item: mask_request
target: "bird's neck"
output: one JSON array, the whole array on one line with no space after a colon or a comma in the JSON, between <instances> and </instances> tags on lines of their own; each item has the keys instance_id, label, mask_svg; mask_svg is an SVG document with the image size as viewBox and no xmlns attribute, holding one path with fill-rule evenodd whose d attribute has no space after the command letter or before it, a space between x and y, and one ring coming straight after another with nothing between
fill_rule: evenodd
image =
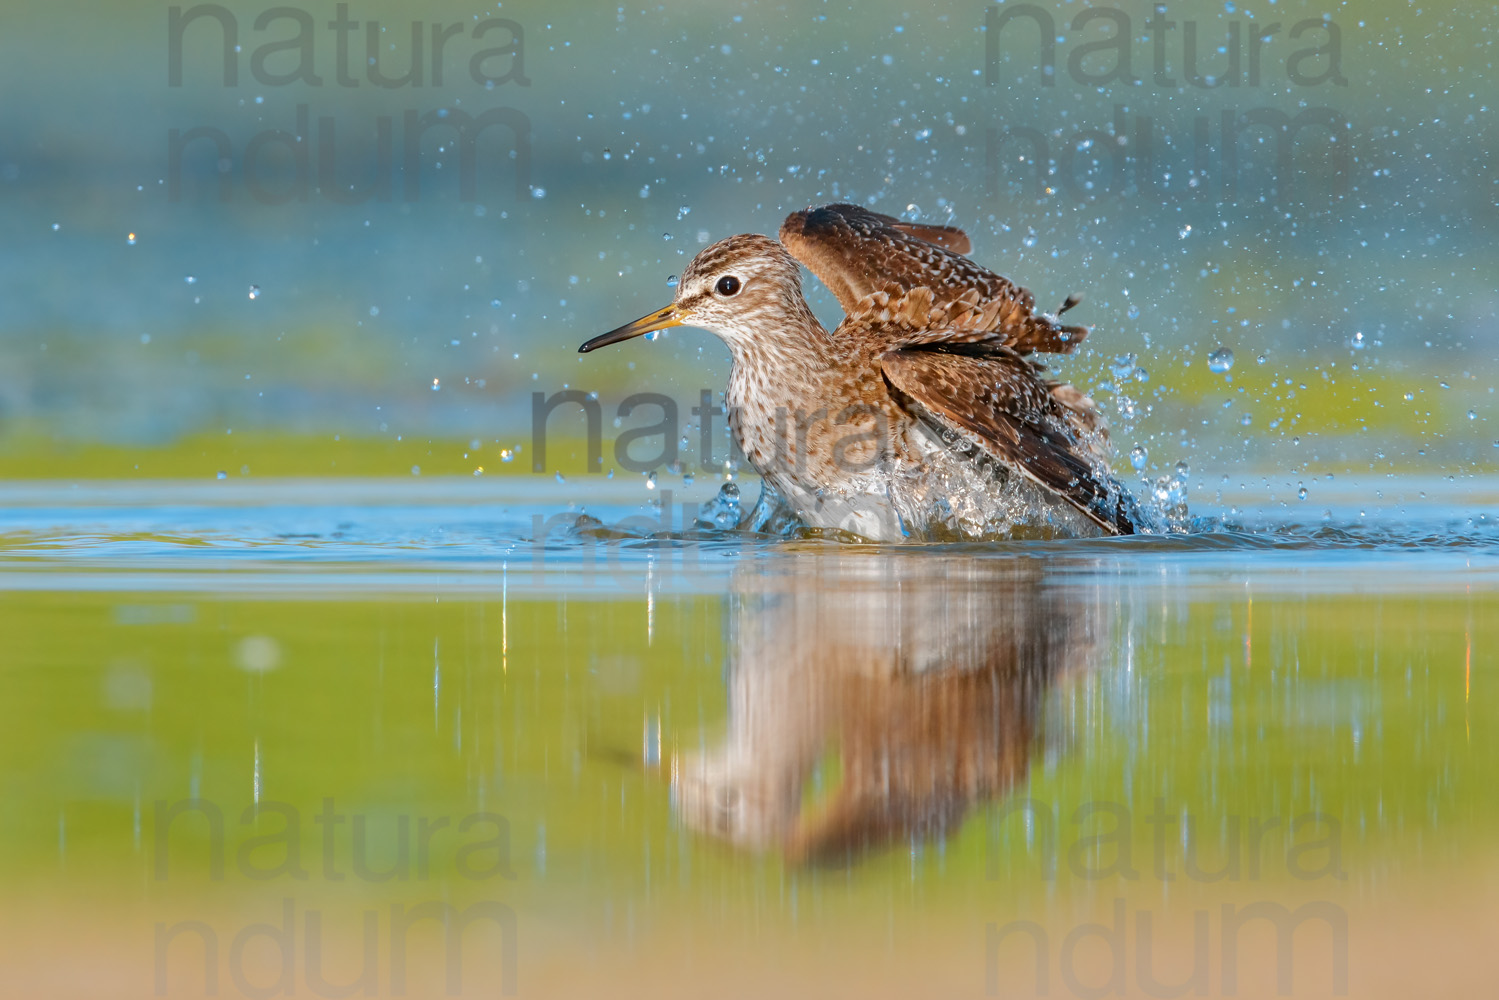
<instances>
[{"instance_id":1,"label":"bird's neck","mask_svg":"<svg viewBox=\"0 0 1499 1000\"><path fill-rule=\"evenodd\" d=\"M735 370L760 369L790 380L802 375L813 376L835 363L834 343L828 332L815 317L802 295L798 292L743 317L744 325L737 336L727 339Z\"/></svg>"},{"instance_id":2,"label":"bird's neck","mask_svg":"<svg viewBox=\"0 0 1499 1000\"><path fill-rule=\"evenodd\" d=\"M805 437L807 422L816 420L828 378L838 368L837 345L798 294L797 301L756 323L755 335L731 342L732 364L725 399L730 427L743 453L763 476L783 473L788 450L795 447L785 439L788 433L795 442Z\"/></svg>"}]
</instances>

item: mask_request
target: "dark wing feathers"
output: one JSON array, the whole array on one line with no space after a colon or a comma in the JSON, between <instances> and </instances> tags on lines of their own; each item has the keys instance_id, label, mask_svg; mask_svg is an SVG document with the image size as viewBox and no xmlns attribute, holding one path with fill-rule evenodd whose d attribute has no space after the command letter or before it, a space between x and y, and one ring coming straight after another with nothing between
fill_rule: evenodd
<instances>
[{"instance_id":1,"label":"dark wing feathers","mask_svg":"<svg viewBox=\"0 0 1499 1000\"><path fill-rule=\"evenodd\" d=\"M1031 292L967 259L969 239L960 229L906 222L853 205L839 204L792 213L779 231L782 244L830 288L849 317L839 331L858 331L881 356L884 375L898 401L925 422L975 440L988 455L1062 497L1109 531L1134 534L1142 517L1129 494L1108 473L1104 457L1105 433L1091 400L1070 386L1047 381L1024 355L1034 351L1070 353L1088 332L1086 327L1063 325L1054 317L1036 313Z\"/></svg>"},{"instance_id":2,"label":"dark wing feathers","mask_svg":"<svg viewBox=\"0 0 1499 1000\"><path fill-rule=\"evenodd\" d=\"M839 204L796 212L787 218L778 235L785 248L828 286L855 324L897 326L913 333L912 342L997 340L1016 352L1070 353L1087 333L1087 327L1062 325L1056 318L1034 312L1034 296L1026 289L962 256L971 246L963 231L950 227L909 223L853 205Z\"/></svg>"},{"instance_id":3,"label":"dark wing feathers","mask_svg":"<svg viewBox=\"0 0 1499 1000\"><path fill-rule=\"evenodd\" d=\"M885 377L900 401L928 421L975 439L991 456L1063 498L1107 530L1123 534L1135 533L1140 516L1133 500L1079 440L1065 402L1055 397L1052 386L1038 378L1030 362L1017 355L994 352L981 356L920 349L893 350L880 359Z\"/></svg>"}]
</instances>

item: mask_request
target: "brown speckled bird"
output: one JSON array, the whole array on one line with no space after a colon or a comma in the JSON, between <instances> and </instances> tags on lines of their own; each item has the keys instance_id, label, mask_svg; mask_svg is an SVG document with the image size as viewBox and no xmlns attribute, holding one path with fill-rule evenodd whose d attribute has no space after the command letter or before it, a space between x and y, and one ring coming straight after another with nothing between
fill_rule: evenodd
<instances>
[{"instance_id":1,"label":"brown speckled bird","mask_svg":"<svg viewBox=\"0 0 1499 1000\"><path fill-rule=\"evenodd\" d=\"M874 541L931 540L1137 532L1145 526L1133 498L1108 472L1106 429L1092 401L1072 386L1047 379L1032 352L1070 353L1088 332L1035 311L1032 293L966 258L971 241L957 228L904 222L851 204L796 211L781 226L779 243L761 235L737 235L705 247L682 273L673 304L581 345L582 353L673 325L693 325L714 333L731 349L732 366L725 398L730 428L764 483L761 501L745 525L756 529L793 519L810 528L839 531ZM830 288L848 315L830 335L817 321L802 295L799 260Z\"/></svg>"}]
</instances>

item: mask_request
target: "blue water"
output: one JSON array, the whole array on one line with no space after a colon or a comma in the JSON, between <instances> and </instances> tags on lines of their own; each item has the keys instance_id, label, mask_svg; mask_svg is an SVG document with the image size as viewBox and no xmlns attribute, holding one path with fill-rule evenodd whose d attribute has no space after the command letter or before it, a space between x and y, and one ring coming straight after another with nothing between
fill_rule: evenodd
<instances>
[{"instance_id":1,"label":"blue water","mask_svg":"<svg viewBox=\"0 0 1499 1000\"><path fill-rule=\"evenodd\" d=\"M544 477L424 478L405 480L271 480L21 483L0 485L0 588L171 589L179 587L328 589L489 588L502 579L529 588L719 590L737 565L760 557L846 549L846 543L693 529L695 510L717 490L717 481L648 490L638 480L557 482ZM1499 569L1499 479L1407 479L1317 484L1315 498L1285 501L1286 488L1261 479L1258 491L1240 490L1235 504L1193 503L1195 531L1185 534L1123 538L883 547L892 557L915 560L949 553L1005 559L1039 557L1074 572L1149 575L1170 567L1200 575L1311 574L1353 589L1420 586L1423 578L1439 581L1455 570L1491 578Z\"/></svg>"}]
</instances>

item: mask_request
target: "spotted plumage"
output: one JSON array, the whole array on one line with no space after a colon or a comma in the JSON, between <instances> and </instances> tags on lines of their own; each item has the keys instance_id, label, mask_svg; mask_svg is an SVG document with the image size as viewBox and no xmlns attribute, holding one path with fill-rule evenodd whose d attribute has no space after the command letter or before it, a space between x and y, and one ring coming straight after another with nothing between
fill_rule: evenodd
<instances>
[{"instance_id":1,"label":"spotted plumage","mask_svg":"<svg viewBox=\"0 0 1499 1000\"><path fill-rule=\"evenodd\" d=\"M853 324L888 326L911 334L909 343L972 342L995 339L1018 351L1070 352L1088 332L1084 326L1064 326L1034 311L1034 296L1026 289L962 256L971 248L967 235L953 228L910 224L854 205L833 205L793 213L780 228L780 241L832 290Z\"/></svg>"},{"instance_id":2,"label":"spotted plumage","mask_svg":"<svg viewBox=\"0 0 1499 1000\"><path fill-rule=\"evenodd\" d=\"M961 229L905 222L850 204L794 212L780 229L781 243L756 234L731 237L705 248L685 269L672 305L582 345L583 352L667 326L686 324L711 330L725 342L734 358L725 399L734 436L766 485L754 526L789 516L811 528L836 529L873 540L975 538L1027 534L1133 533L1144 525L1133 499L1108 472L1106 430L1093 402L1070 385L1048 380L1032 352L1071 352L1088 331L1035 311L1032 293L963 256L971 247ZM833 291L848 316L830 335L818 322L802 296L799 260Z\"/></svg>"}]
</instances>

